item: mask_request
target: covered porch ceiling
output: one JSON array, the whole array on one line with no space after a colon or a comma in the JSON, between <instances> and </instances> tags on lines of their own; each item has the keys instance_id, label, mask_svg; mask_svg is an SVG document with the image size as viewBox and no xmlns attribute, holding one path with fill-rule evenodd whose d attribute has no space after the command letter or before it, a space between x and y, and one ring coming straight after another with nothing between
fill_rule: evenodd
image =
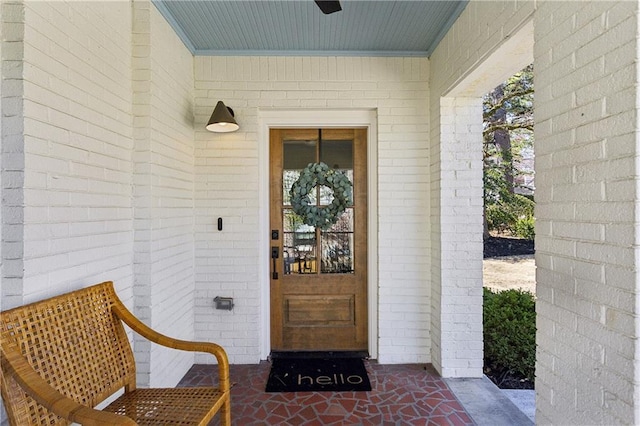
<instances>
[{"instance_id":1,"label":"covered porch ceiling","mask_svg":"<svg viewBox=\"0 0 640 426\"><path fill-rule=\"evenodd\" d=\"M342 11L327 15L323 14L313 0L151 0L194 55L261 56L267 55L296 56L429 56L466 6L469 0L341 0Z\"/></svg>"}]
</instances>

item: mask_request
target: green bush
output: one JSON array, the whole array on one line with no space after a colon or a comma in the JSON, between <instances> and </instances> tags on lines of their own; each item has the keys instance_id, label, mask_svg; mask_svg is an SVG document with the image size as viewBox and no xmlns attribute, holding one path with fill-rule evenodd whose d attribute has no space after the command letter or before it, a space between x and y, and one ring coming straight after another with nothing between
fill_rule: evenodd
<instances>
[{"instance_id":1,"label":"green bush","mask_svg":"<svg viewBox=\"0 0 640 426\"><path fill-rule=\"evenodd\" d=\"M511 205L511 207L516 215L521 216L531 217L534 215L535 203L532 197L530 196L515 193L508 196L506 202Z\"/></svg>"},{"instance_id":2,"label":"green bush","mask_svg":"<svg viewBox=\"0 0 640 426\"><path fill-rule=\"evenodd\" d=\"M516 219L513 214L509 210L504 208L500 205L496 204L492 204L487 206L485 211L488 229L498 231L499 233L503 233L508 230L510 230L510 224L514 222Z\"/></svg>"},{"instance_id":3,"label":"green bush","mask_svg":"<svg viewBox=\"0 0 640 426\"><path fill-rule=\"evenodd\" d=\"M500 292L493 292L485 287L483 308L484 320L484 347L485 365L495 370L507 370L520 375L534 382L536 345L535 340L536 329L535 322L535 303L533 294L519 290L508 290Z\"/></svg>"},{"instance_id":4,"label":"green bush","mask_svg":"<svg viewBox=\"0 0 640 426\"><path fill-rule=\"evenodd\" d=\"M529 216L530 217L518 218L515 223L514 232L515 236L528 240L534 240L535 234L535 220L533 217Z\"/></svg>"},{"instance_id":5,"label":"green bush","mask_svg":"<svg viewBox=\"0 0 640 426\"><path fill-rule=\"evenodd\" d=\"M530 197L519 194L505 193L498 197L489 201L485 200L485 212L488 229L503 233L507 231L513 235L529 239L533 239L533 220L535 203Z\"/></svg>"}]
</instances>

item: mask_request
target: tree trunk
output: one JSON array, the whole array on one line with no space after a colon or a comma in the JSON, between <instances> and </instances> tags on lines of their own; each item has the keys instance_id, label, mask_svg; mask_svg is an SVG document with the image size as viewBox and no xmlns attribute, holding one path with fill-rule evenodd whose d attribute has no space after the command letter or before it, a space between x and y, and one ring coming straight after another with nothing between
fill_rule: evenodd
<instances>
[{"instance_id":1,"label":"tree trunk","mask_svg":"<svg viewBox=\"0 0 640 426\"><path fill-rule=\"evenodd\" d=\"M484 204L483 207L483 240L485 241L491 237L489 230L486 212L486 204Z\"/></svg>"},{"instance_id":2,"label":"tree trunk","mask_svg":"<svg viewBox=\"0 0 640 426\"><path fill-rule=\"evenodd\" d=\"M513 159L511 145L510 134L508 130L501 128L497 128L494 132L494 144L500 149L502 157L501 162L507 186L508 193L514 193ZM507 120L505 107L500 107L495 113L492 120L495 123L506 124ZM500 85L495 90L496 98L504 100L504 85Z\"/></svg>"},{"instance_id":3,"label":"tree trunk","mask_svg":"<svg viewBox=\"0 0 640 426\"><path fill-rule=\"evenodd\" d=\"M505 181L507 185L507 188L510 193L514 193L513 159L510 136L509 132L504 129L496 129L494 133L494 139L495 143L500 149L502 156L502 164L504 173Z\"/></svg>"}]
</instances>

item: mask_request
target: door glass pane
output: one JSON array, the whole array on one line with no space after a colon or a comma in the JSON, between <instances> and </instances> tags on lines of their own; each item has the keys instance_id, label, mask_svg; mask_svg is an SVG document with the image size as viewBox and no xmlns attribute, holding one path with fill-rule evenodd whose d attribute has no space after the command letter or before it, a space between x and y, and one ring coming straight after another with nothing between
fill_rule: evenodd
<instances>
[{"instance_id":1,"label":"door glass pane","mask_svg":"<svg viewBox=\"0 0 640 426\"><path fill-rule=\"evenodd\" d=\"M353 184L353 140L326 140L322 139L320 149L320 161L326 163L330 168L343 172ZM329 187L320 186L320 205L329 205L333 200L333 192Z\"/></svg>"},{"instance_id":2,"label":"door glass pane","mask_svg":"<svg viewBox=\"0 0 640 426\"><path fill-rule=\"evenodd\" d=\"M316 154L317 140L303 140L305 141L296 140L290 141L285 139L283 149L283 154L284 170L303 170L308 164L316 161Z\"/></svg>"},{"instance_id":3,"label":"door glass pane","mask_svg":"<svg viewBox=\"0 0 640 426\"><path fill-rule=\"evenodd\" d=\"M284 209L283 234L284 241L283 254L284 268L285 274L290 274L317 273L317 252L316 229L303 223L301 218L290 209Z\"/></svg>"},{"instance_id":4,"label":"door glass pane","mask_svg":"<svg viewBox=\"0 0 640 426\"><path fill-rule=\"evenodd\" d=\"M295 141L284 141L283 150L283 205L290 205L290 190L294 182L298 180L303 169L310 163L316 162L317 154L317 140L299 141ZM316 195L314 191L309 198L312 204L316 204Z\"/></svg>"},{"instance_id":5,"label":"door glass pane","mask_svg":"<svg viewBox=\"0 0 640 426\"><path fill-rule=\"evenodd\" d=\"M327 231L323 231L321 236L322 246L322 252L321 273L353 273L354 234L353 231L353 209L349 208L344 212L336 223Z\"/></svg>"},{"instance_id":6,"label":"door glass pane","mask_svg":"<svg viewBox=\"0 0 640 426\"><path fill-rule=\"evenodd\" d=\"M343 171L348 170L353 170L353 140L323 140L322 142L320 160L329 166L329 167Z\"/></svg>"}]
</instances>

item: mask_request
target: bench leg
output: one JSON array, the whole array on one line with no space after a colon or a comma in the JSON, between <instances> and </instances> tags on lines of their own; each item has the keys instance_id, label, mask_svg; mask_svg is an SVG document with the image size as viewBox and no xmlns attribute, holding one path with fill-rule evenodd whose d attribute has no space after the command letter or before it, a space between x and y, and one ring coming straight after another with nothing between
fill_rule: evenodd
<instances>
[{"instance_id":1,"label":"bench leg","mask_svg":"<svg viewBox=\"0 0 640 426\"><path fill-rule=\"evenodd\" d=\"M231 414L230 399L227 399L227 400L222 406L220 409L220 413L221 425L224 426L231 426Z\"/></svg>"}]
</instances>

